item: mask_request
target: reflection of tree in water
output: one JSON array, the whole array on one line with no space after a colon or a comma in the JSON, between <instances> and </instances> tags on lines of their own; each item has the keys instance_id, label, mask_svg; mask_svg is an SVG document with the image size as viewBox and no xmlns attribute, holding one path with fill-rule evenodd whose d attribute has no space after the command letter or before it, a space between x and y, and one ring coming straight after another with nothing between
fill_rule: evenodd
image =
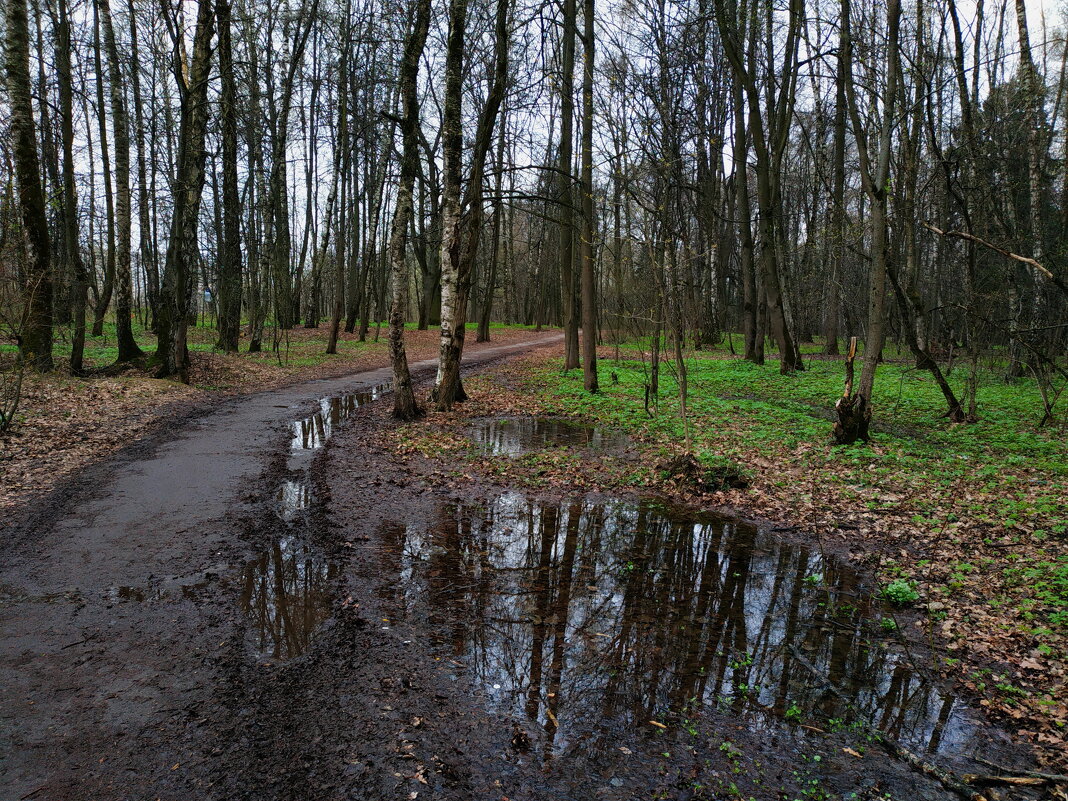
<instances>
[{"instance_id":1,"label":"reflection of tree in water","mask_svg":"<svg viewBox=\"0 0 1068 801\"><path fill-rule=\"evenodd\" d=\"M291 450L310 450L320 448L330 437L335 429L352 415L358 408L380 397L388 388L385 384L369 390L338 396L322 398L319 402L319 410L309 417L293 423L293 437L291 443Z\"/></svg>"},{"instance_id":2,"label":"reflection of tree in water","mask_svg":"<svg viewBox=\"0 0 1068 801\"><path fill-rule=\"evenodd\" d=\"M962 737L953 697L944 697L899 654L868 645L869 620L878 614L877 604L861 592L857 574L843 563L805 547L793 546L748 526L672 512L654 504L571 502L565 505L539 504L511 492L495 499L486 507L446 506L429 532L410 529L403 533L403 590L435 626L439 645L471 664L477 676L500 703L539 721L552 741L560 730L568 738L605 720L639 722L698 701L748 714L756 726L780 716L793 704L807 716L853 720L857 715L794 660L795 648L852 698L855 710L898 738L936 750Z\"/></svg>"},{"instance_id":3,"label":"reflection of tree in water","mask_svg":"<svg viewBox=\"0 0 1068 801\"><path fill-rule=\"evenodd\" d=\"M316 627L331 614L331 587L338 574L336 565L325 560L305 546L284 538L273 541L271 548L246 564L243 574L242 609L253 624L257 652L279 659L291 658L306 651Z\"/></svg>"},{"instance_id":4,"label":"reflection of tree in water","mask_svg":"<svg viewBox=\"0 0 1068 801\"><path fill-rule=\"evenodd\" d=\"M536 417L522 417L485 420L476 426L471 434L472 438L484 451L496 455L515 456L527 451L558 446L576 447L611 448L626 444L628 438L621 432L578 424L570 421Z\"/></svg>"}]
</instances>

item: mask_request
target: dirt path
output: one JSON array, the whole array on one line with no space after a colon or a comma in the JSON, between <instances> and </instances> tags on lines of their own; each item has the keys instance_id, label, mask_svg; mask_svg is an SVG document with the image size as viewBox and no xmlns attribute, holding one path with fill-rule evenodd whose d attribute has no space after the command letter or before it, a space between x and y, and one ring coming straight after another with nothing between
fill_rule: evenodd
<instances>
[{"instance_id":1,"label":"dirt path","mask_svg":"<svg viewBox=\"0 0 1068 801\"><path fill-rule=\"evenodd\" d=\"M228 402L147 452L86 473L85 481L98 480L85 503L76 503L5 550L0 567L0 722L0 795L5 799L216 798L210 786L231 769L223 757L254 762L253 743L215 741L234 720L222 721L218 689L244 660L244 615L234 605L218 602L233 594L232 569L246 551L241 538L267 510L275 488L256 485L265 474L282 469L284 428L321 397L373 387L391 379L390 370L381 368L338 380L320 381ZM518 345L471 347L464 364L476 365L561 340L555 335ZM420 362L413 369L426 374L435 363Z\"/></svg>"}]
</instances>

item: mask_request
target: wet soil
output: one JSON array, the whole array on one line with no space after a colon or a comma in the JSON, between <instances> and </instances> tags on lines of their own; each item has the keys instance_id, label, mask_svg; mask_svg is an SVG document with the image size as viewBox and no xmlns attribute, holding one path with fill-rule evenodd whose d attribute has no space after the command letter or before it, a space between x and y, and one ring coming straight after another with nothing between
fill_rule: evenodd
<instances>
[{"instance_id":1,"label":"wet soil","mask_svg":"<svg viewBox=\"0 0 1068 801\"><path fill-rule=\"evenodd\" d=\"M905 636L911 617L880 602L857 569L801 537L787 539L766 527L671 504L661 498L619 494L517 491L472 475L448 475L434 459L396 459L368 445L372 420L343 434L327 457L322 479L329 493L329 532L354 531L355 563L349 570L345 593L359 600L369 627L392 631L409 650L393 677L402 684L410 671L436 666L433 685L453 714L423 720L424 736L457 734L467 773L435 768L424 751L414 752L425 770L416 777L396 760L397 792L427 793L417 778L429 778L433 797L478 797L495 775L501 798L886 798L952 798L942 785L915 772L878 745L872 726L887 732L916 755L957 772L989 773L975 755L1003 764L1028 764L1030 758L938 679L924 645ZM539 422L529 419L493 441L502 455L555 446L551 437L526 435ZM384 726L375 738L394 742L402 761L407 733ZM399 693L385 703L394 710L410 710L409 694ZM355 466L375 463L375 475L353 479ZM470 431L477 448L485 441L485 420ZM561 442L574 438L574 430L560 430Z\"/></svg>"},{"instance_id":2,"label":"wet soil","mask_svg":"<svg viewBox=\"0 0 1068 801\"><path fill-rule=\"evenodd\" d=\"M886 798L951 798L943 787L888 756L860 721L874 723L926 758L957 771L985 772L971 757L1024 765L1028 758L936 679L923 645L903 636L910 620L874 599L861 572L802 538L786 539L765 527L629 494L519 492L433 458L396 456L377 448L376 432L389 425L384 371L244 399L198 421L180 437L116 471L99 495L3 555L0 579L1 786L12 799L375 799ZM550 447L624 448L613 431L580 431L555 421L512 419L477 424L469 436L492 459ZM474 369L518 349L484 350L469 360Z\"/></svg>"}]
</instances>

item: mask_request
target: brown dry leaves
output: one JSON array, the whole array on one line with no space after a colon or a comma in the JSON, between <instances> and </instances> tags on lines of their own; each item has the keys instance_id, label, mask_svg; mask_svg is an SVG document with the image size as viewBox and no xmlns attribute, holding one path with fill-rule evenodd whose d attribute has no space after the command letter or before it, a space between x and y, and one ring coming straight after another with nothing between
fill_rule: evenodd
<instances>
[{"instance_id":1,"label":"brown dry leaves","mask_svg":"<svg viewBox=\"0 0 1068 801\"><path fill-rule=\"evenodd\" d=\"M45 375L27 374L15 427L0 438L0 519L9 520L19 504L47 491L85 464L115 451L141 436L173 404L202 400L202 391L176 383L135 376L82 380L55 374Z\"/></svg>"}]
</instances>

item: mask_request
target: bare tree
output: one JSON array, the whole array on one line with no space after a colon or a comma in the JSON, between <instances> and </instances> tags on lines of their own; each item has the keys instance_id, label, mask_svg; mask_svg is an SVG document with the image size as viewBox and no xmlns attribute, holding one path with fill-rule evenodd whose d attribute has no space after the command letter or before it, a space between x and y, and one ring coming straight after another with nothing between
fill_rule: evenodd
<instances>
[{"instance_id":1,"label":"bare tree","mask_svg":"<svg viewBox=\"0 0 1068 801\"><path fill-rule=\"evenodd\" d=\"M53 369L52 292L51 251L34 120L29 65L29 36L26 0L8 0L6 24L6 86L11 109L11 128L14 168L18 183L19 206L25 235L25 262L20 272L23 305L18 341L20 356L25 364L39 370Z\"/></svg>"},{"instance_id":2,"label":"bare tree","mask_svg":"<svg viewBox=\"0 0 1068 801\"><path fill-rule=\"evenodd\" d=\"M789 137L789 124L794 108L800 27L803 21L802 0L791 0L789 5L786 38L780 58L773 51L776 40L763 34L757 23L764 18L770 26L772 8L759 0L745 0L741 6L736 0L714 0L715 16L734 78L742 88L748 111L748 127L756 157L757 198L760 209L759 222L759 258L772 333L779 347L781 372L785 374L804 368L791 327L782 271L782 256L785 251L781 191L782 162ZM762 40L767 49L762 60L757 47ZM772 65L778 65L775 75L771 74Z\"/></svg>"},{"instance_id":3,"label":"bare tree","mask_svg":"<svg viewBox=\"0 0 1068 801\"><path fill-rule=\"evenodd\" d=\"M394 379L394 417L407 421L421 413L415 398L404 343L405 312L407 308L409 276L407 268L407 237L413 204L413 192L419 157L418 127L419 123L418 82L419 63L428 34L430 19L430 0L417 0L412 30L406 42L400 69L400 76L402 149L399 181L390 242L392 297L389 321L389 340Z\"/></svg>"},{"instance_id":4,"label":"bare tree","mask_svg":"<svg viewBox=\"0 0 1068 801\"><path fill-rule=\"evenodd\" d=\"M159 376L178 375L184 382L188 382L189 359L187 345L187 333L190 289L199 259L197 226L205 173L205 140L208 117L208 83L211 60L211 43L213 24L212 0L199 0L191 59L186 81L178 35L175 35L174 69L181 93L181 103L177 171L174 181L174 202L161 295L156 358Z\"/></svg>"},{"instance_id":5,"label":"bare tree","mask_svg":"<svg viewBox=\"0 0 1068 801\"><path fill-rule=\"evenodd\" d=\"M499 110L506 91L509 61L508 50L508 0L500 0L495 13L493 70L486 100L479 116L468 171L466 191L461 198L462 174L462 128L461 121L462 75L465 47L467 0L451 0L446 61L446 84L443 119L444 182L441 257L442 270L441 345L438 371L432 397L438 411L448 411L454 402L466 399L460 376L460 365L464 343L471 268L477 251L484 217L483 198L484 168Z\"/></svg>"},{"instance_id":6,"label":"bare tree","mask_svg":"<svg viewBox=\"0 0 1068 801\"><path fill-rule=\"evenodd\" d=\"M575 190L573 174L574 81L575 61L575 40L577 36L577 0L563 0L563 32L561 41L560 112L560 127L557 170L557 212L559 216L558 241L559 275L561 306L561 319L565 333L564 369L572 369L579 366L578 320L576 316L576 285L574 267L575 260L576 218Z\"/></svg>"},{"instance_id":7,"label":"bare tree","mask_svg":"<svg viewBox=\"0 0 1068 801\"><path fill-rule=\"evenodd\" d=\"M583 40L584 48L582 94L582 126L580 155L581 169L581 180L580 184L582 224L579 253L581 264L582 353L585 391L593 393L598 392L597 353L598 337L594 240L595 236L593 168L593 93L595 37L594 0L584 0L584 29Z\"/></svg>"},{"instance_id":8,"label":"bare tree","mask_svg":"<svg viewBox=\"0 0 1068 801\"><path fill-rule=\"evenodd\" d=\"M896 119L897 82L900 75L899 35L900 25L900 0L889 0L887 8L887 36L886 49L888 86L896 88L884 97L881 118L878 130L878 150L874 160L869 153L866 127L859 111L852 60L851 18L850 0L842 0L841 23L841 43L846 97L859 159L862 184L870 202L872 237L872 270L869 297L868 325L862 374L856 393L849 392L835 405L838 419L834 427L835 439L840 443L868 440L875 375L883 349L886 315L888 240L888 226L887 217L892 141Z\"/></svg>"},{"instance_id":9,"label":"bare tree","mask_svg":"<svg viewBox=\"0 0 1068 801\"><path fill-rule=\"evenodd\" d=\"M132 238L130 170L130 131L125 96L125 82L120 67L120 59L113 24L109 0L97 0L97 4L107 56L115 157L115 203L116 247L114 273L116 297L116 321L117 363L127 362L145 355L135 340L132 330L132 285L131 262Z\"/></svg>"},{"instance_id":10,"label":"bare tree","mask_svg":"<svg viewBox=\"0 0 1068 801\"><path fill-rule=\"evenodd\" d=\"M238 180L238 159L236 91L231 26L230 0L216 0L216 16L218 31L219 70L221 79L220 116L222 156L222 224L219 260L219 346L225 352L237 352L239 348L242 286L242 262L240 220L241 215Z\"/></svg>"}]
</instances>

